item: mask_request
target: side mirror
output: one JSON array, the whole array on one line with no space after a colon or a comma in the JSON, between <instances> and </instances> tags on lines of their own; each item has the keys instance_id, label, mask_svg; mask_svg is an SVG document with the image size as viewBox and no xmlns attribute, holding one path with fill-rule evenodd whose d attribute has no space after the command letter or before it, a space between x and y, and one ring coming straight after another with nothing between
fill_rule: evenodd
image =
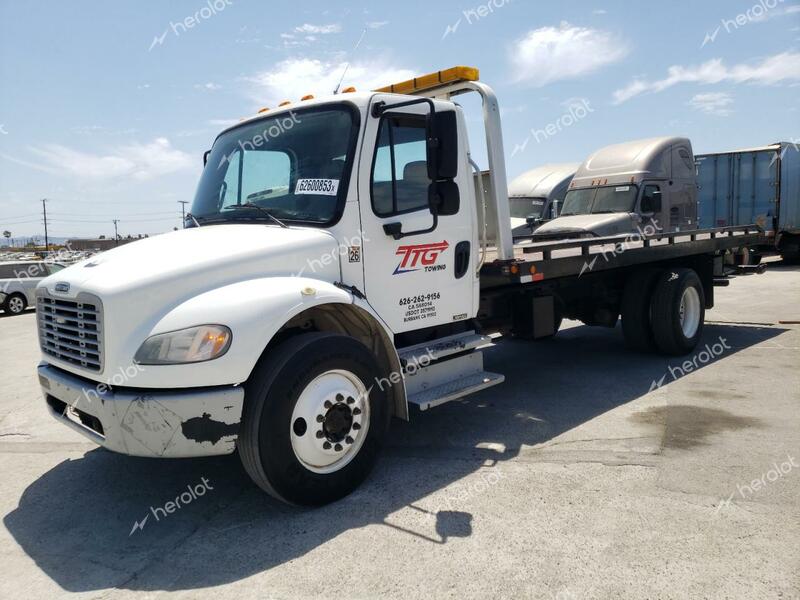
<instances>
[{"instance_id":1,"label":"side mirror","mask_svg":"<svg viewBox=\"0 0 800 600\"><path fill-rule=\"evenodd\" d=\"M430 179L434 181L446 179L454 179L458 173L458 153L459 149L456 111L451 110L428 115L429 130L432 138L428 148L428 174Z\"/></svg>"},{"instance_id":2,"label":"side mirror","mask_svg":"<svg viewBox=\"0 0 800 600\"><path fill-rule=\"evenodd\" d=\"M204 152L203 157L203 163L204 167L207 165L208 159L210 155L211 151L212 150L208 150Z\"/></svg>"},{"instance_id":3,"label":"side mirror","mask_svg":"<svg viewBox=\"0 0 800 600\"><path fill-rule=\"evenodd\" d=\"M649 195L642 196L641 207L641 212L646 213L657 213L662 211L661 191L656 191Z\"/></svg>"},{"instance_id":4,"label":"side mirror","mask_svg":"<svg viewBox=\"0 0 800 600\"><path fill-rule=\"evenodd\" d=\"M429 205L431 213L435 215L446 216L454 215L458 213L460 205L460 194L458 186L452 179L449 180L434 182L429 185L428 194Z\"/></svg>"}]
</instances>

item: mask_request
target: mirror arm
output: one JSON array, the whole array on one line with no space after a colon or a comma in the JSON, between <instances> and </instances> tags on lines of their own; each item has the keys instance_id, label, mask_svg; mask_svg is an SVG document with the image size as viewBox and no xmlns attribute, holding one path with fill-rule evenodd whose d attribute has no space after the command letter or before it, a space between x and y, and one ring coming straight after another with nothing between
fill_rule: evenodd
<instances>
[{"instance_id":1,"label":"mirror arm","mask_svg":"<svg viewBox=\"0 0 800 600\"><path fill-rule=\"evenodd\" d=\"M383 225L383 227L385 234L390 236L397 240L399 240L405 237L424 234L432 232L438 227L438 215L436 212L432 212L433 220L432 226L426 229L407 232L402 232L402 223L398 222L387 223Z\"/></svg>"}]
</instances>

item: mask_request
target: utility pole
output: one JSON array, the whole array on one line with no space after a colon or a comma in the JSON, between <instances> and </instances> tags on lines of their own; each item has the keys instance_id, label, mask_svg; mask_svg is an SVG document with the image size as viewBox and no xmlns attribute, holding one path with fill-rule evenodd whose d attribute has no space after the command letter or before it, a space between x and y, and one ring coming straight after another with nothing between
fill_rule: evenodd
<instances>
[{"instance_id":1,"label":"utility pole","mask_svg":"<svg viewBox=\"0 0 800 600\"><path fill-rule=\"evenodd\" d=\"M182 213L182 225L185 230L185 205L189 202L187 201L177 201L183 206L181 207Z\"/></svg>"},{"instance_id":2,"label":"utility pole","mask_svg":"<svg viewBox=\"0 0 800 600\"><path fill-rule=\"evenodd\" d=\"M113 222L115 229L115 246L118 246L119 237L118 232L117 226L119 221L118 219L114 219Z\"/></svg>"},{"instance_id":3,"label":"utility pole","mask_svg":"<svg viewBox=\"0 0 800 600\"><path fill-rule=\"evenodd\" d=\"M47 199L43 199L41 200L43 207L44 228L45 230L45 252L49 251L48 225L47 220L46 205Z\"/></svg>"}]
</instances>

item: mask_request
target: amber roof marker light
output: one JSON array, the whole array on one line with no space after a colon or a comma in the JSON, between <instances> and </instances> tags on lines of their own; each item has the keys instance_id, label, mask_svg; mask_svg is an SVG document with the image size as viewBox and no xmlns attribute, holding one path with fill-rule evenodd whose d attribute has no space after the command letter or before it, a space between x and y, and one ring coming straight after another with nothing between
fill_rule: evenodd
<instances>
[{"instance_id":1,"label":"amber roof marker light","mask_svg":"<svg viewBox=\"0 0 800 600\"><path fill-rule=\"evenodd\" d=\"M479 69L467 66L456 66L448 69L438 71L372 90L378 92L404 94L413 94L433 89L447 84L466 81L479 81Z\"/></svg>"}]
</instances>

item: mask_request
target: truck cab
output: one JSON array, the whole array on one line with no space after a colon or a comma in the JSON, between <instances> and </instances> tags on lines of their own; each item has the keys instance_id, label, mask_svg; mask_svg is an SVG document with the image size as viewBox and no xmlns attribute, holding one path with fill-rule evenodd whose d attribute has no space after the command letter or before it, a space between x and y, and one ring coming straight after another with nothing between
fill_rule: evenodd
<instances>
[{"instance_id":1,"label":"truck cab","mask_svg":"<svg viewBox=\"0 0 800 600\"><path fill-rule=\"evenodd\" d=\"M509 203L511 215L511 223L514 238L528 235L544 223L556 217L574 176L580 164L576 163L559 163L542 165L523 173L509 183Z\"/></svg>"},{"instance_id":2,"label":"truck cab","mask_svg":"<svg viewBox=\"0 0 800 600\"><path fill-rule=\"evenodd\" d=\"M503 377L484 373L480 354L440 369L425 369L430 361L470 350L488 339L474 333L471 323L479 307L479 263L486 250L478 224L479 205L472 185L473 173L463 112L449 94L477 90L484 100L494 189L506 190L498 107L493 92L478 80L477 69L458 67L375 91L355 91L262 109L257 115L221 132L204 158L205 165L184 229L129 244L76 264L42 282L37 291L42 389L52 416L112 451L141 456L180 457L228 454L238 447L247 470L262 488L285 501L303 504L325 503L344 494L368 471L392 417L408 418L410 403L424 407L501 382ZM511 229L506 225L499 236L511 257ZM509 222L506 194L502 196L501 223ZM281 450L266 456L265 445L278 443Z\"/></svg>"},{"instance_id":3,"label":"truck cab","mask_svg":"<svg viewBox=\"0 0 800 600\"><path fill-rule=\"evenodd\" d=\"M697 228L697 193L696 172L691 144L687 138L673 137L662 137L639 140L608 146L595 152L580 166L571 182L558 218L540 227L535 234L538 239L560 239L611 236L640 232L646 226L665 232L693 229Z\"/></svg>"}]
</instances>

